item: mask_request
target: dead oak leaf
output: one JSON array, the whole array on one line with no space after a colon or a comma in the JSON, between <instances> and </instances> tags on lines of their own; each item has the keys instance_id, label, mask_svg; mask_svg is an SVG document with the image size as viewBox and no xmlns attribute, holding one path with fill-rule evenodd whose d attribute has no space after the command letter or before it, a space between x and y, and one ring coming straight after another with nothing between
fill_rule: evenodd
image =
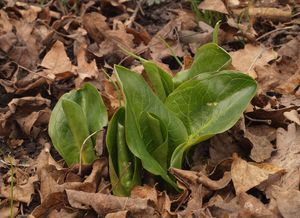
<instances>
[{"instance_id":1,"label":"dead oak leaf","mask_svg":"<svg viewBox=\"0 0 300 218\"><path fill-rule=\"evenodd\" d=\"M235 69L246 73L252 77L256 79L257 75L255 69L256 66L264 67L266 65L272 60L276 59L277 58L277 54L274 50L270 49L268 49L250 44L246 44L244 48L245 49L237 50L239 51L230 52L230 54L232 58L232 64Z\"/></svg>"},{"instance_id":2,"label":"dead oak leaf","mask_svg":"<svg viewBox=\"0 0 300 218\"><path fill-rule=\"evenodd\" d=\"M60 75L62 75L66 76L73 73L74 72L75 66L73 66L65 50L64 45L61 41L56 41L53 45L51 49L46 55L42 61L41 66L47 69L43 70L50 79L54 79Z\"/></svg>"},{"instance_id":3,"label":"dead oak leaf","mask_svg":"<svg viewBox=\"0 0 300 218\"><path fill-rule=\"evenodd\" d=\"M248 163L244 160L240 158L236 155L233 155L233 160L231 168L231 175L234 187L237 195L241 193L243 193L256 186L267 180L268 180L269 176L277 173L281 173L284 172L284 169L271 164L262 164Z\"/></svg>"}]
</instances>

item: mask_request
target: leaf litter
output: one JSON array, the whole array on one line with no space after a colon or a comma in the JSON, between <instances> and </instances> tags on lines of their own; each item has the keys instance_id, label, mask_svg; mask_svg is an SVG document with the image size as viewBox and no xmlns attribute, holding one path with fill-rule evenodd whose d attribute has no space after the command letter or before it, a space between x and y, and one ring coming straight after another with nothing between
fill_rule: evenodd
<instances>
[{"instance_id":1,"label":"leaf litter","mask_svg":"<svg viewBox=\"0 0 300 218\"><path fill-rule=\"evenodd\" d=\"M102 155L93 164L67 167L52 147L47 132L47 127L52 109L60 96L74 88L78 88L88 81L93 83L101 91L111 117L120 104L120 91L110 82L115 80L112 65L121 63L129 68L144 69L138 63L123 53L120 47L149 59L153 59L174 75L180 68L178 60L183 60L186 68L197 47L211 41L213 28L205 23L205 17L198 17L186 1L162 1L151 6L127 0L123 1L100 1L79 2L69 1L65 4L56 1L45 4L37 2L29 3L5 1L1 3L0 16L0 167L0 217L14 217L18 215L33 217L183 217L292 217L300 217L299 127L300 86L299 21L299 5L290 1L256 1L253 5L247 1L203 1L196 6L203 12L227 14L223 21L219 35L219 42L232 56L232 69L244 71L257 80L259 87L258 93L247 109L244 117L233 128L202 143L189 151L189 158L184 169L174 168L170 170L183 192L177 193L153 182L151 175L144 175L143 186L138 186L133 189L130 197L119 197L111 195L112 185L108 176L107 151L103 142L103 135L96 140Z\"/></svg>"}]
</instances>

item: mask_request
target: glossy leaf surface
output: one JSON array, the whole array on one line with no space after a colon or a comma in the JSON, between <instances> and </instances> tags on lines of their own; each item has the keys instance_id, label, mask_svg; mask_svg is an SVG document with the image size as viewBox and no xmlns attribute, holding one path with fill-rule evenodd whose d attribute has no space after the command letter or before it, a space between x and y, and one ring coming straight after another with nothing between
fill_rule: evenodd
<instances>
[{"instance_id":1,"label":"glossy leaf surface","mask_svg":"<svg viewBox=\"0 0 300 218\"><path fill-rule=\"evenodd\" d=\"M197 143L205 140L214 135L225 131L232 127L238 120L255 94L256 90L256 82L250 77L242 73L231 71L222 71L214 75L205 74L199 75L199 76L182 84L167 98L166 103L167 108L174 112L178 118L180 118L185 125L189 135L188 141L177 147L172 156L171 166L174 167L180 168L185 151L193 145Z\"/></svg>"},{"instance_id":2,"label":"glossy leaf surface","mask_svg":"<svg viewBox=\"0 0 300 218\"><path fill-rule=\"evenodd\" d=\"M180 85L181 83L194 77L202 73L213 73L225 68L226 67L231 63L231 58L230 56L225 50L214 43L208 43L198 48L195 55L194 60L190 69L180 72L173 78L173 80L176 86Z\"/></svg>"},{"instance_id":3,"label":"glossy leaf surface","mask_svg":"<svg viewBox=\"0 0 300 218\"><path fill-rule=\"evenodd\" d=\"M82 89L72 91L63 95L59 100L53 110L49 122L48 131L54 146L69 166L75 163L80 163L80 153L81 147L85 139L93 133L102 129L107 123L107 113L106 108L97 89L90 84L85 84ZM94 145L96 140L96 136L94 136L85 143L82 155L82 163L91 163L96 157L94 149Z\"/></svg>"},{"instance_id":4,"label":"glossy leaf surface","mask_svg":"<svg viewBox=\"0 0 300 218\"><path fill-rule=\"evenodd\" d=\"M129 148L134 155L141 159L143 167L154 175L158 175L160 176L174 187L177 187L174 181L169 176L166 169L161 165L149 151L149 147L147 145L141 129L140 123L141 116L145 116L145 113L148 113L152 116L158 117L167 130L168 138L168 152L172 153L176 147L186 141L188 136L184 125L180 119L179 119L165 107L161 100L155 95L141 76L121 66L114 66L126 98L125 117L125 126L126 138Z\"/></svg>"}]
</instances>

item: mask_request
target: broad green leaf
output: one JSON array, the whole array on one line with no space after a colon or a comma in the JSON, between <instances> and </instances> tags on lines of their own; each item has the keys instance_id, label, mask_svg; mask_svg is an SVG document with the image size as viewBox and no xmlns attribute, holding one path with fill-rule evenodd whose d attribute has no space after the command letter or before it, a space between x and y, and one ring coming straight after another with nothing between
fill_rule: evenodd
<instances>
[{"instance_id":1,"label":"broad green leaf","mask_svg":"<svg viewBox=\"0 0 300 218\"><path fill-rule=\"evenodd\" d=\"M194 77L202 73L206 72L211 73L216 72L228 66L231 62L231 58L229 54L223 49L216 44L214 43L209 43L204 45L197 49L195 57L192 65L190 69L180 72L173 78L173 82L174 82L176 87L177 86L181 84L181 83Z\"/></svg>"},{"instance_id":2,"label":"broad green leaf","mask_svg":"<svg viewBox=\"0 0 300 218\"><path fill-rule=\"evenodd\" d=\"M51 139L54 146L69 166L75 163L80 163L80 150L83 143L86 138L93 133L102 129L107 123L107 113L106 108L96 88L89 84L85 84L81 89L72 91L63 95L59 100L53 110L50 118L48 130ZM84 145L84 151L82 155L83 159L83 163L91 163L96 157L93 149L96 139L93 135L92 140L87 140L87 144ZM64 100L68 100L64 108L62 103Z\"/></svg>"},{"instance_id":3,"label":"broad green leaf","mask_svg":"<svg viewBox=\"0 0 300 218\"><path fill-rule=\"evenodd\" d=\"M125 126L126 138L129 148L134 155L141 159L143 167L154 175L158 175L160 176L174 187L177 187L174 181L169 177L168 173L164 168L153 156L149 151L143 137L139 123L140 118L145 111L156 117L159 117L166 127L168 134L168 149L171 154L177 146L187 140L187 133L183 123L172 113L167 109L159 98L155 95L141 76L132 71L121 66L115 66L116 73L126 98L125 119Z\"/></svg>"},{"instance_id":4,"label":"broad green leaf","mask_svg":"<svg viewBox=\"0 0 300 218\"><path fill-rule=\"evenodd\" d=\"M179 168L181 167L182 159L185 151L193 145L197 143L205 140L214 135L225 131L232 127L237 121L255 94L256 90L256 82L250 77L242 73L231 71L222 71L214 75L205 74L199 75L199 76L180 85L166 100L165 105L179 117L185 125L189 135L188 141L177 147L172 156L171 166Z\"/></svg>"},{"instance_id":5,"label":"broad green leaf","mask_svg":"<svg viewBox=\"0 0 300 218\"><path fill-rule=\"evenodd\" d=\"M88 138L89 134L89 132L86 118L81 107L76 103L72 101L66 99L62 99L62 107L69 127L73 136L74 141L78 148L79 147L84 146L82 152L82 162L85 163L90 163L96 159L96 157L91 139L89 139L83 144L84 140Z\"/></svg>"},{"instance_id":6,"label":"broad green leaf","mask_svg":"<svg viewBox=\"0 0 300 218\"><path fill-rule=\"evenodd\" d=\"M151 61L147 61L142 59L141 61L147 74L149 79L151 82L153 88L158 97L163 101L165 101L166 97L173 91L174 87L174 86L171 75L170 75L161 68L158 65Z\"/></svg>"},{"instance_id":7,"label":"broad green leaf","mask_svg":"<svg viewBox=\"0 0 300 218\"><path fill-rule=\"evenodd\" d=\"M171 153L168 152L169 148L168 147L168 133L166 127L160 118L156 116L153 114L146 112L145 112L141 114L139 122L142 135L143 139L148 151L166 171L168 168L168 164L170 157Z\"/></svg>"},{"instance_id":8,"label":"broad green leaf","mask_svg":"<svg viewBox=\"0 0 300 218\"><path fill-rule=\"evenodd\" d=\"M108 150L109 156L109 171L113 192L115 195L122 196L129 196L131 191L133 187L140 184L140 172L139 162L137 158L133 156L133 154L128 150L125 134L125 127L126 127L124 122L125 118L125 111L122 106L114 115L109 124L106 138L106 142Z\"/></svg>"}]
</instances>

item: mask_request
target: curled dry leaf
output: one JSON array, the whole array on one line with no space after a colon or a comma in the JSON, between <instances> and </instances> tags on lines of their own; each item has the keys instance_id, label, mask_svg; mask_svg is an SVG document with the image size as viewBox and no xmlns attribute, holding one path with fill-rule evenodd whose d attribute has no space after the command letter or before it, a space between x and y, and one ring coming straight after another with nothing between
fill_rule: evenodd
<instances>
[{"instance_id":1,"label":"curled dry leaf","mask_svg":"<svg viewBox=\"0 0 300 218\"><path fill-rule=\"evenodd\" d=\"M1 128L13 129L16 122L18 123L21 128L26 134L31 132L33 126L37 127L46 123L47 124L49 117L49 111L48 107L50 107L50 100L39 96L34 97L28 96L29 97L16 98L12 99L8 104L8 108L7 106L0 115L0 124L1 126L0 131L0 135L2 135ZM3 134L5 135L7 132L4 131ZM12 132L8 132L9 135ZM29 122L31 123L26 123Z\"/></svg>"},{"instance_id":2,"label":"curled dry leaf","mask_svg":"<svg viewBox=\"0 0 300 218\"><path fill-rule=\"evenodd\" d=\"M62 192L67 189L82 190L89 192L96 192L102 176L107 173L106 166L106 162L103 158L102 160L96 160L93 164L91 173L82 181L81 177L74 173L70 172L66 169L58 170L53 166L50 165L40 170L40 174L41 188L40 187L41 193L41 202L43 202L51 193ZM64 179L66 176L66 182Z\"/></svg>"},{"instance_id":3,"label":"curled dry leaf","mask_svg":"<svg viewBox=\"0 0 300 218\"><path fill-rule=\"evenodd\" d=\"M42 61L41 66L45 68L44 72L48 78L52 80L57 79L64 79L74 75L75 66L73 66L65 50L64 45L61 41L56 41L53 45L51 49L46 55Z\"/></svg>"},{"instance_id":4,"label":"curled dry leaf","mask_svg":"<svg viewBox=\"0 0 300 218\"><path fill-rule=\"evenodd\" d=\"M231 180L231 177L230 172L224 172L224 174L222 178L218 180L213 180L211 179L207 176L200 172L191 171L187 170L178 169L174 168L171 168L171 173L178 179L182 181L186 181L187 184L201 184L211 190L218 190L223 188L227 186Z\"/></svg>"},{"instance_id":5,"label":"curled dry leaf","mask_svg":"<svg viewBox=\"0 0 300 218\"><path fill-rule=\"evenodd\" d=\"M104 216L108 214L124 210L129 211L133 217L158 217L154 209L150 204L149 200L145 199L137 198L119 197L111 195L108 195L100 193L89 193L80 191L70 190L66 190L68 200L71 206L75 208L84 209L89 209L91 206L100 216Z\"/></svg>"},{"instance_id":6,"label":"curled dry leaf","mask_svg":"<svg viewBox=\"0 0 300 218\"><path fill-rule=\"evenodd\" d=\"M262 163L262 164L247 163L246 161L240 158L236 155L234 155L232 164L231 169L231 175L234 187L237 195L238 195L245 192L258 185L267 180L268 180L269 176L272 175L279 173L283 173L284 169L271 164Z\"/></svg>"}]
</instances>

